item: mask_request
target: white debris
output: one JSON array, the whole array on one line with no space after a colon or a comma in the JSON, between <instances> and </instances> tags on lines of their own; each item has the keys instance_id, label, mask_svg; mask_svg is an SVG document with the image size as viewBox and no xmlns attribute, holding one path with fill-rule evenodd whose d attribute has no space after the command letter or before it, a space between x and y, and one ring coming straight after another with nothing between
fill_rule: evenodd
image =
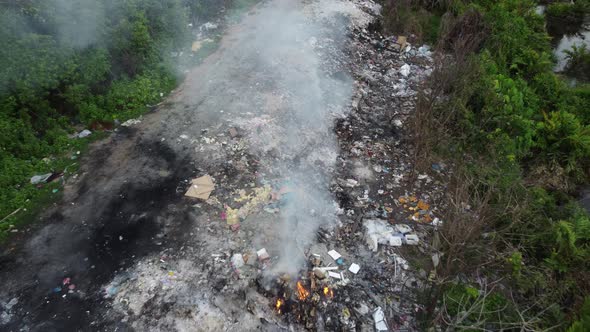
<instances>
[{"instance_id":1,"label":"white debris","mask_svg":"<svg viewBox=\"0 0 590 332\"><path fill-rule=\"evenodd\" d=\"M400 69L400 72L402 76L407 77L410 75L411 68L410 67L408 64L404 64Z\"/></svg>"},{"instance_id":2,"label":"white debris","mask_svg":"<svg viewBox=\"0 0 590 332\"><path fill-rule=\"evenodd\" d=\"M338 252L334 250L330 250L328 253L329 256L336 261L337 260L342 257Z\"/></svg>"},{"instance_id":3,"label":"white debris","mask_svg":"<svg viewBox=\"0 0 590 332\"><path fill-rule=\"evenodd\" d=\"M262 261L262 260L269 259L270 257L266 249L264 248L263 248L257 251L257 253L258 259Z\"/></svg>"},{"instance_id":4,"label":"white debris","mask_svg":"<svg viewBox=\"0 0 590 332\"><path fill-rule=\"evenodd\" d=\"M329 271L328 274L331 277L335 279L342 279L342 275L339 273Z\"/></svg>"},{"instance_id":5,"label":"white debris","mask_svg":"<svg viewBox=\"0 0 590 332\"><path fill-rule=\"evenodd\" d=\"M53 173L48 173L46 174L40 175L36 175L32 177L31 176L30 183L34 185L41 183L45 183L49 178L52 174Z\"/></svg>"},{"instance_id":6,"label":"white debris","mask_svg":"<svg viewBox=\"0 0 590 332\"><path fill-rule=\"evenodd\" d=\"M398 255L394 254L394 259L395 257L396 264L400 266L405 270L409 269L409 267L408 263L405 259Z\"/></svg>"},{"instance_id":7,"label":"white debris","mask_svg":"<svg viewBox=\"0 0 590 332\"><path fill-rule=\"evenodd\" d=\"M432 222L432 225L435 226L442 226L443 222L438 218L436 216Z\"/></svg>"},{"instance_id":8,"label":"white debris","mask_svg":"<svg viewBox=\"0 0 590 332\"><path fill-rule=\"evenodd\" d=\"M375 323L375 330L378 332L384 331L389 331L385 317L384 313L381 307L377 307L374 312L373 314L373 318Z\"/></svg>"},{"instance_id":9,"label":"white debris","mask_svg":"<svg viewBox=\"0 0 590 332\"><path fill-rule=\"evenodd\" d=\"M415 234L406 234L405 237L405 243L409 245L416 245L419 243L419 239L417 235Z\"/></svg>"},{"instance_id":10,"label":"white debris","mask_svg":"<svg viewBox=\"0 0 590 332\"><path fill-rule=\"evenodd\" d=\"M434 268L435 268L439 265L440 261L440 254L436 253L431 256L431 257L433 264Z\"/></svg>"},{"instance_id":11,"label":"white debris","mask_svg":"<svg viewBox=\"0 0 590 332\"><path fill-rule=\"evenodd\" d=\"M428 45L424 45L418 48L419 55L420 54L422 56L429 57L431 54L430 47Z\"/></svg>"},{"instance_id":12,"label":"white debris","mask_svg":"<svg viewBox=\"0 0 590 332\"><path fill-rule=\"evenodd\" d=\"M5 306L6 310L11 310L17 303L18 305L18 299L16 298L12 298Z\"/></svg>"},{"instance_id":13,"label":"white debris","mask_svg":"<svg viewBox=\"0 0 590 332\"><path fill-rule=\"evenodd\" d=\"M121 126L126 127L128 127L141 123L141 119L129 119L121 124Z\"/></svg>"},{"instance_id":14,"label":"white debris","mask_svg":"<svg viewBox=\"0 0 590 332\"><path fill-rule=\"evenodd\" d=\"M360 270L360 266L358 264L354 263L352 263L348 270L352 273L355 274L357 274Z\"/></svg>"},{"instance_id":15,"label":"white debris","mask_svg":"<svg viewBox=\"0 0 590 332\"><path fill-rule=\"evenodd\" d=\"M238 269L244 265L245 263L242 254L237 253L233 255L231 259L231 262L234 268Z\"/></svg>"},{"instance_id":16,"label":"white debris","mask_svg":"<svg viewBox=\"0 0 590 332\"><path fill-rule=\"evenodd\" d=\"M399 233L406 234L412 232L412 228L407 225L403 224L397 224L396 223L395 228Z\"/></svg>"},{"instance_id":17,"label":"white debris","mask_svg":"<svg viewBox=\"0 0 590 332\"><path fill-rule=\"evenodd\" d=\"M79 138L83 138L87 137L93 133L89 130L86 129L84 130L79 133L78 133L77 137Z\"/></svg>"},{"instance_id":18,"label":"white debris","mask_svg":"<svg viewBox=\"0 0 590 332\"><path fill-rule=\"evenodd\" d=\"M393 121L393 124L398 128L404 127L403 126L403 122L401 120L397 119Z\"/></svg>"},{"instance_id":19,"label":"white debris","mask_svg":"<svg viewBox=\"0 0 590 332\"><path fill-rule=\"evenodd\" d=\"M348 179L347 178L345 186L350 187L352 188L357 186L358 185L358 181L353 179Z\"/></svg>"},{"instance_id":20,"label":"white debris","mask_svg":"<svg viewBox=\"0 0 590 332\"><path fill-rule=\"evenodd\" d=\"M388 225L386 221L378 219L373 219L371 220L367 220L364 225L366 231L365 235L365 239L370 249L376 252L379 244L385 244L391 246L402 246L402 240L401 235L397 234L392 226Z\"/></svg>"},{"instance_id":21,"label":"white debris","mask_svg":"<svg viewBox=\"0 0 590 332\"><path fill-rule=\"evenodd\" d=\"M203 31L203 30L207 31L217 29L218 27L218 25L210 22L207 22L200 26L200 30Z\"/></svg>"}]
</instances>

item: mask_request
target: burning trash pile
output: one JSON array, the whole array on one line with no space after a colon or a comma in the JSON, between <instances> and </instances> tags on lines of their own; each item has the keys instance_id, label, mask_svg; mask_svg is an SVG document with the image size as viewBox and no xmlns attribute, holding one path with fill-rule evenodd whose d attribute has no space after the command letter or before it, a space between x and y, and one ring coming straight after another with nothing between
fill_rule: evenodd
<instances>
[{"instance_id":1,"label":"burning trash pile","mask_svg":"<svg viewBox=\"0 0 590 332\"><path fill-rule=\"evenodd\" d=\"M411 37L381 35L356 25L351 31L344 55L331 56L333 41L320 35L311 39L305 34L299 39L311 43L314 50L325 53L311 68L329 71L328 77L351 72L354 82L352 99L347 98L346 112L335 112L329 116L331 136L315 136L302 126L290 131L293 119L283 115L294 90L305 97L307 90L297 91L303 84L284 90L266 88L267 76L248 71L241 76L259 78L260 82L242 81L227 80L227 91L249 85L244 98L257 100L261 104L228 120L177 140L180 149L189 146L195 155L195 178L183 180L177 190L189 197L182 201L189 212L171 206L171 216L162 217L168 229L179 223L187 227L180 232L158 234L158 241L164 242L173 237L185 241L178 247L166 248L167 259L153 258L129 268L128 278L108 288L116 313L138 330L191 330L196 321L203 330L231 331L280 329L326 331L352 330L369 331L417 331L416 317L423 309L417 298L437 264L436 227L442 223L437 205L444 192L441 178L445 170L438 167L435 174L413 174L413 157L408 119L415 106L417 93L432 70L432 59L427 47L416 48ZM342 6L365 8L371 1L342 1ZM303 139L291 142L288 149L280 149L280 143L300 134ZM255 91L267 89L270 100L257 99ZM270 69L265 75L293 68L287 64ZM329 150L332 137L335 147Z\"/></svg>"}]
</instances>

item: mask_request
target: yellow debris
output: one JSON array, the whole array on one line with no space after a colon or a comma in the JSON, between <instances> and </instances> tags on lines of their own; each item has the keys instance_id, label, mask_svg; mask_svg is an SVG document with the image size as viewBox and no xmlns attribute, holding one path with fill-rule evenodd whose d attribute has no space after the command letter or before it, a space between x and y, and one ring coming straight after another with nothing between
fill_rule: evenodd
<instances>
[{"instance_id":1,"label":"yellow debris","mask_svg":"<svg viewBox=\"0 0 590 332\"><path fill-rule=\"evenodd\" d=\"M421 210L425 210L425 211L429 209L431 207L428 204L421 200L420 200L417 205L417 208Z\"/></svg>"}]
</instances>

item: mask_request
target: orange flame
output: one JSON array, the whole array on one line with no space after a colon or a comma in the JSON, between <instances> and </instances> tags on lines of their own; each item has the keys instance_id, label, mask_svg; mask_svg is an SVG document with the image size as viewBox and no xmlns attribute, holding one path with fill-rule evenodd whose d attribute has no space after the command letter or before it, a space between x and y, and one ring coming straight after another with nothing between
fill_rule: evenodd
<instances>
[{"instance_id":1,"label":"orange flame","mask_svg":"<svg viewBox=\"0 0 590 332\"><path fill-rule=\"evenodd\" d=\"M278 313L281 314L281 309L284 303L283 300L279 299L278 298L275 306Z\"/></svg>"},{"instance_id":2,"label":"orange flame","mask_svg":"<svg viewBox=\"0 0 590 332\"><path fill-rule=\"evenodd\" d=\"M332 298L334 295L332 289L331 289L328 287L324 287L323 290L324 295L327 297Z\"/></svg>"},{"instance_id":3,"label":"orange flame","mask_svg":"<svg viewBox=\"0 0 590 332\"><path fill-rule=\"evenodd\" d=\"M297 283L297 287L298 297L300 300L305 300L310 294L303 286L299 280Z\"/></svg>"}]
</instances>

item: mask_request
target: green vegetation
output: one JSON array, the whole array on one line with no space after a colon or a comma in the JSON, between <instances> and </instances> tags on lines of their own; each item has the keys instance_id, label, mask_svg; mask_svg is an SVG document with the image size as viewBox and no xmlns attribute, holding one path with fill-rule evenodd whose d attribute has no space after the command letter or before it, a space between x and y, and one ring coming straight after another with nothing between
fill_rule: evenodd
<instances>
[{"instance_id":1,"label":"green vegetation","mask_svg":"<svg viewBox=\"0 0 590 332\"><path fill-rule=\"evenodd\" d=\"M430 84L431 93L420 95L415 123L417 159L423 160L422 170L428 168L431 161L444 158L454 165L455 173L449 192L449 202L462 202L470 209L448 208L442 233L446 242L440 247L446 258L436 270L440 281L433 286L429 320L455 328L471 330L507 328L537 330L555 327L564 331L582 307L585 295L590 294L590 217L577 201L577 189L588 185L590 160L590 85L583 83L588 73L588 51L576 48L570 52L570 71L582 73L577 77L583 81L575 87L570 87L563 78L554 74L550 38L546 32L544 18L534 13L535 2L517 0L417 1L385 1L385 12L397 15L384 19L392 33L408 33L402 22L414 21L421 26L413 31L429 31L431 20L415 20L416 17L440 16L441 23L436 32L438 49L453 57L440 59ZM587 1L577 1L574 5L557 3L550 6L550 15L565 16L586 11ZM475 266L480 274L461 284L450 282L456 275L473 273ZM587 301L579 321L570 330L584 330L588 314ZM483 288L481 277L502 285L490 291Z\"/></svg>"},{"instance_id":2,"label":"green vegetation","mask_svg":"<svg viewBox=\"0 0 590 332\"><path fill-rule=\"evenodd\" d=\"M587 82L590 81L590 50L587 49L585 45L580 46L574 45L571 50L566 50L567 58L568 62L565 71L571 76Z\"/></svg>"},{"instance_id":3,"label":"green vegetation","mask_svg":"<svg viewBox=\"0 0 590 332\"><path fill-rule=\"evenodd\" d=\"M101 129L110 129L114 123L138 116L157 103L175 87L179 80L173 52L190 52L192 38L189 23L201 24L227 6L232 6L232 1L200 0L71 0L32 0L28 1L8 1L0 4L0 40L4 46L0 51L0 178L0 240L5 239L10 229L31 218L39 207L59 196L59 181L34 187L29 181L32 175L75 170L79 150L83 152L89 141L99 138ZM205 44L190 60L199 61L215 49L218 39ZM78 139L71 136L84 128L89 128L95 132L90 138ZM241 7L245 0L236 0Z\"/></svg>"},{"instance_id":4,"label":"green vegetation","mask_svg":"<svg viewBox=\"0 0 590 332\"><path fill-rule=\"evenodd\" d=\"M553 2L549 4L546 11L547 15L564 19L569 20L579 21L583 20L584 16L590 12L590 1L586 0L578 0L573 2L568 1L560 2Z\"/></svg>"}]
</instances>

